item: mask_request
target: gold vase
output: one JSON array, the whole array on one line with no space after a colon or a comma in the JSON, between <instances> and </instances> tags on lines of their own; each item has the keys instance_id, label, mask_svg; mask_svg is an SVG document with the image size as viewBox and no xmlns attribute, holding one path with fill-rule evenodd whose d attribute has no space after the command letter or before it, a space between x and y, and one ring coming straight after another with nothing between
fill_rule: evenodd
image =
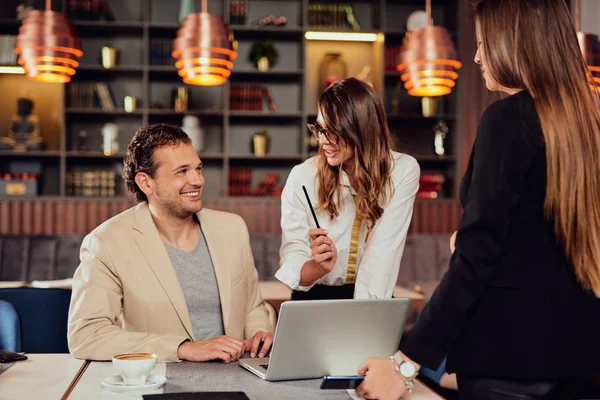
<instances>
[{"instance_id":1,"label":"gold vase","mask_svg":"<svg viewBox=\"0 0 600 400\"><path fill-rule=\"evenodd\" d=\"M270 138L266 131L262 131L255 133L252 137L252 150L253 154L257 157L263 157L269 152L270 144Z\"/></svg>"},{"instance_id":2,"label":"gold vase","mask_svg":"<svg viewBox=\"0 0 600 400\"><path fill-rule=\"evenodd\" d=\"M124 99L124 110L129 113L134 112L136 109L137 101L135 97L131 96L125 96Z\"/></svg>"},{"instance_id":3,"label":"gold vase","mask_svg":"<svg viewBox=\"0 0 600 400\"><path fill-rule=\"evenodd\" d=\"M105 46L101 48L101 56L102 66L106 69L110 69L116 66L118 53L117 49L111 47Z\"/></svg>"},{"instance_id":4,"label":"gold vase","mask_svg":"<svg viewBox=\"0 0 600 400\"><path fill-rule=\"evenodd\" d=\"M437 99L434 97L423 97L421 101L422 103L422 113L424 117L432 117L436 115L437 113Z\"/></svg>"},{"instance_id":5,"label":"gold vase","mask_svg":"<svg viewBox=\"0 0 600 400\"><path fill-rule=\"evenodd\" d=\"M268 71L270 67L270 63L268 58L266 57L262 57L258 60L257 65L258 69L263 72Z\"/></svg>"}]
</instances>

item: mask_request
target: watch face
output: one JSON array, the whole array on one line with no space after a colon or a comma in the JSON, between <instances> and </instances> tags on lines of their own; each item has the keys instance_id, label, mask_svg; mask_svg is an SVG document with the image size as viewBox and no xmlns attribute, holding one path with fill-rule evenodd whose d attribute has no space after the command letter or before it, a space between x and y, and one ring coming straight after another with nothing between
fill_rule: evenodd
<instances>
[{"instance_id":1,"label":"watch face","mask_svg":"<svg viewBox=\"0 0 600 400\"><path fill-rule=\"evenodd\" d=\"M412 378L415 374L416 370L413 364L409 362L405 362L400 365L399 370L402 375L407 378Z\"/></svg>"}]
</instances>

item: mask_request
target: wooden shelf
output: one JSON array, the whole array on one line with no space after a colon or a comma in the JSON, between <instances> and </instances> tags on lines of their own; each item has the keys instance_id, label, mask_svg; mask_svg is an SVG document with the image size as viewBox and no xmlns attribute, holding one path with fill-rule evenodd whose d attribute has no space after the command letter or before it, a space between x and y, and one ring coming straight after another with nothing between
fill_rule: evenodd
<instances>
[{"instance_id":1,"label":"wooden shelf","mask_svg":"<svg viewBox=\"0 0 600 400\"><path fill-rule=\"evenodd\" d=\"M441 114L429 117L426 117L421 114L413 113L387 113L388 120L436 120L440 119L447 120L454 120L457 116L454 114Z\"/></svg>"},{"instance_id":2,"label":"wooden shelf","mask_svg":"<svg viewBox=\"0 0 600 400\"><path fill-rule=\"evenodd\" d=\"M178 29L181 25L177 23L169 23L151 22L147 22L143 25L151 29Z\"/></svg>"},{"instance_id":3,"label":"wooden shelf","mask_svg":"<svg viewBox=\"0 0 600 400\"><path fill-rule=\"evenodd\" d=\"M177 70L175 66L173 65L166 66L150 65L148 68L150 72L172 72L176 74L179 77L177 74Z\"/></svg>"},{"instance_id":4,"label":"wooden shelf","mask_svg":"<svg viewBox=\"0 0 600 400\"><path fill-rule=\"evenodd\" d=\"M22 21L16 19L12 19L0 18L0 27L4 30L8 29L9 30L14 29L18 30L18 28L22 23Z\"/></svg>"},{"instance_id":5,"label":"wooden shelf","mask_svg":"<svg viewBox=\"0 0 600 400\"><path fill-rule=\"evenodd\" d=\"M383 31L383 32L386 37L397 38L401 38L405 36L407 32L406 30L395 30L387 29ZM458 32L455 30L448 30L450 34L454 39L458 36Z\"/></svg>"},{"instance_id":6,"label":"wooden shelf","mask_svg":"<svg viewBox=\"0 0 600 400\"><path fill-rule=\"evenodd\" d=\"M269 82L278 82L299 81L303 79L303 72L300 70L275 70L261 71L254 69L237 70L234 68L231 75L231 81L256 81L269 80Z\"/></svg>"},{"instance_id":7,"label":"wooden shelf","mask_svg":"<svg viewBox=\"0 0 600 400\"><path fill-rule=\"evenodd\" d=\"M224 154L223 153L205 152L199 152L199 157L200 155L201 160L223 160L224 156Z\"/></svg>"},{"instance_id":8,"label":"wooden shelf","mask_svg":"<svg viewBox=\"0 0 600 400\"><path fill-rule=\"evenodd\" d=\"M136 66L116 66L112 68L107 69L100 65L81 65L77 68L77 72L83 72L106 73L143 73L143 66L140 65Z\"/></svg>"},{"instance_id":9,"label":"wooden shelf","mask_svg":"<svg viewBox=\"0 0 600 400\"><path fill-rule=\"evenodd\" d=\"M24 152L6 151L0 151L0 157L21 158L58 158L63 154L59 151L28 151Z\"/></svg>"},{"instance_id":10,"label":"wooden shelf","mask_svg":"<svg viewBox=\"0 0 600 400\"><path fill-rule=\"evenodd\" d=\"M446 162L448 163L457 161L455 156L447 155L440 156L436 155L429 155L411 154L417 161L422 162Z\"/></svg>"},{"instance_id":11,"label":"wooden shelf","mask_svg":"<svg viewBox=\"0 0 600 400\"><path fill-rule=\"evenodd\" d=\"M229 26L235 33L250 32L264 32L287 33L291 33L300 34L304 33L304 29L300 27L291 27L286 25L282 26L271 26L248 25L230 24Z\"/></svg>"},{"instance_id":12,"label":"wooden shelf","mask_svg":"<svg viewBox=\"0 0 600 400\"><path fill-rule=\"evenodd\" d=\"M224 114L223 110L210 110L212 109L204 110L203 109L197 110L192 109L182 112L180 112L169 109L151 109L147 111L150 116L182 116L189 115L204 116L208 117L212 116L217 117L222 117Z\"/></svg>"},{"instance_id":13,"label":"wooden shelf","mask_svg":"<svg viewBox=\"0 0 600 400\"><path fill-rule=\"evenodd\" d=\"M112 22L108 21L82 20L71 20L75 29L75 31L79 36L88 37L97 37L130 36L134 36L141 35L143 32L144 23L137 21L116 21Z\"/></svg>"},{"instance_id":14,"label":"wooden shelf","mask_svg":"<svg viewBox=\"0 0 600 400\"><path fill-rule=\"evenodd\" d=\"M270 39L277 41L288 41L301 39L304 33L303 29L299 27L287 27L265 26L239 25L229 25L234 34L235 39L240 40Z\"/></svg>"},{"instance_id":15,"label":"wooden shelf","mask_svg":"<svg viewBox=\"0 0 600 400\"><path fill-rule=\"evenodd\" d=\"M302 117L302 113L298 112L292 113L274 112L264 111L246 111L230 110L229 113L230 117L235 118L247 118L270 119L298 119Z\"/></svg>"},{"instance_id":16,"label":"wooden shelf","mask_svg":"<svg viewBox=\"0 0 600 400\"><path fill-rule=\"evenodd\" d=\"M295 161L299 162L302 160L302 156L298 154L299 155L284 155L268 154L262 157L257 157L252 154L230 154L229 157L230 160L243 161Z\"/></svg>"},{"instance_id":17,"label":"wooden shelf","mask_svg":"<svg viewBox=\"0 0 600 400\"><path fill-rule=\"evenodd\" d=\"M112 111L106 110L99 108L68 108L64 110L67 114L76 115L82 115L95 116L93 115L102 116L117 116L138 117L142 117L143 111L138 109L138 110L131 112L127 112L123 109L116 109Z\"/></svg>"},{"instance_id":18,"label":"wooden shelf","mask_svg":"<svg viewBox=\"0 0 600 400\"><path fill-rule=\"evenodd\" d=\"M70 151L66 153L68 158L73 158L96 159L117 160L121 160L125 157L125 153L120 153L112 155L108 155L108 156L101 152L88 152L74 151Z\"/></svg>"},{"instance_id":19,"label":"wooden shelf","mask_svg":"<svg viewBox=\"0 0 600 400\"><path fill-rule=\"evenodd\" d=\"M382 33L382 30L370 29L358 30L339 28L331 28L316 26L309 26L303 31L305 32L309 31L316 32L327 32L344 33L375 34ZM337 41L336 39L331 41Z\"/></svg>"},{"instance_id":20,"label":"wooden shelf","mask_svg":"<svg viewBox=\"0 0 600 400\"><path fill-rule=\"evenodd\" d=\"M108 167L115 170L125 154L106 156L100 151L83 152L66 150L76 147L76 132L84 129L88 132L98 132L106 122L116 122L121 132L133 133L141 125L163 122L179 125L185 115L197 115L210 133L208 148L215 151L198 154L210 168L211 177L218 188L215 195L228 199L229 178L225 171L229 165L239 165L266 171L277 170L284 175L290 168L308 157L309 149L303 142L307 132L304 122L317 118L312 98L316 96L312 68L317 60L314 50L322 45L304 38L307 31L386 34L385 43L375 42L373 57L383 53L385 45L399 46L405 34L404 27L396 23L396 15L406 8L420 9L422 0L403 0L402 5L395 0L353 0L364 30L334 29L307 25L307 1L294 0L294 5L285 6L288 26L257 26L252 15L244 25L228 24L241 49L231 75L225 84L211 88L183 84L172 59L160 60L169 57L169 46L180 28L176 11L168 1L134 1L123 21L71 20L86 52L74 78L74 82L109 82L118 107L123 107L123 96L131 95L137 98L139 108L130 114L121 108L109 111L101 108L97 101L94 108L68 107L70 103L68 86L64 102L64 125L56 135L62 151L20 153L0 152L0 156L8 160L18 157L36 158L52 169L44 183L43 193L58 193L53 198L80 200L95 200L88 197L66 197L66 171L80 167ZM401 97L399 109L416 113L388 113L388 124L400 133L407 132L406 141L415 158L429 170L445 174L449 179L443 194L451 195L458 191L458 157L453 155L441 156L432 155L431 140L418 134L433 135L431 128L437 119L444 119L450 127L449 140L453 143L460 143L461 136L455 126L456 116L442 113L460 109L456 96L447 96L438 109L441 115L429 118L421 116L419 99ZM241 83L268 85L280 112L270 112L265 105L261 111L229 110L230 86ZM277 153L255 158L246 145L236 146L240 140L247 141L249 133L245 129L257 126L278 133ZM268 71L257 71L248 59L248 51L253 42L272 39L280 52L280 62ZM382 83L380 94L383 99L388 99L400 72L383 70L384 64L372 59L374 82ZM457 13L459 1L433 0L438 13L442 12L447 26L454 29L462 25ZM99 61L99 46L112 45L120 50L120 63L112 69L104 69ZM182 112L173 111L173 89L185 85L189 91L189 110ZM14 19L0 19L0 33L16 35L22 22ZM345 50L343 42L331 41L322 43L325 51ZM218 15L228 15L228 2L216 2L212 5ZM165 109L151 109L150 105L157 102L166 105ZM248 197L256 201L280 200L266 197ZM153 47L154 40L168 43L163 48ZM346 61L350 67L358 60L354 56ZM164 61L168 65L149 65L150 61L157 62ZM64 1L54 9L65 8L69 3ZM173 22L154 22L154 18ZM91 149L101 150L98 144ZM335 0L323 0L329 4ZM450 33L456 35L457 29Z\"/></svg>"}]
</instances>

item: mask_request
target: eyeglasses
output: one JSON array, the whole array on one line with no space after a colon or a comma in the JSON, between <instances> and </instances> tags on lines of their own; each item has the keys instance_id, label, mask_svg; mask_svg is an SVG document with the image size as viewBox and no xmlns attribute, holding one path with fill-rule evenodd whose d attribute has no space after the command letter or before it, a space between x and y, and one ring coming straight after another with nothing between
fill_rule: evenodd
<instances>
[{"instance_id":1,"label":"eyeglasses","mask_svg":"<svg viewBox=\"0 0 600 400\"><path fill-rule=\"evenodd\" d=\"M317 122L309 123L308 122L307 126L311 133L320 141L321 136L325 136L326 140L330 143L335 145L338 144L339 139L337 135L331 132L327 129L320 126Z\"/></svg>"}]
</instances>

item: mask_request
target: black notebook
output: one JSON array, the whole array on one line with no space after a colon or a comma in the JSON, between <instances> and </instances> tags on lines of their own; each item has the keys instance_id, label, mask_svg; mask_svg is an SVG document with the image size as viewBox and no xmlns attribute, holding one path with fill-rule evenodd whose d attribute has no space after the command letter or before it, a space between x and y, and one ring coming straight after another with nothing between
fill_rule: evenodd
<instances>
[{"instance_id":1,"label":"black notebook","mask_svg":"<svg viewBox=\"0 0 600 400\"><path fill-rule=\"evenodd\" d=\"M186 392L182 393L168 393L164 394L142 395L143 399L148 400L250 400L244 392Z\"/></svg>"}]
</instances>

